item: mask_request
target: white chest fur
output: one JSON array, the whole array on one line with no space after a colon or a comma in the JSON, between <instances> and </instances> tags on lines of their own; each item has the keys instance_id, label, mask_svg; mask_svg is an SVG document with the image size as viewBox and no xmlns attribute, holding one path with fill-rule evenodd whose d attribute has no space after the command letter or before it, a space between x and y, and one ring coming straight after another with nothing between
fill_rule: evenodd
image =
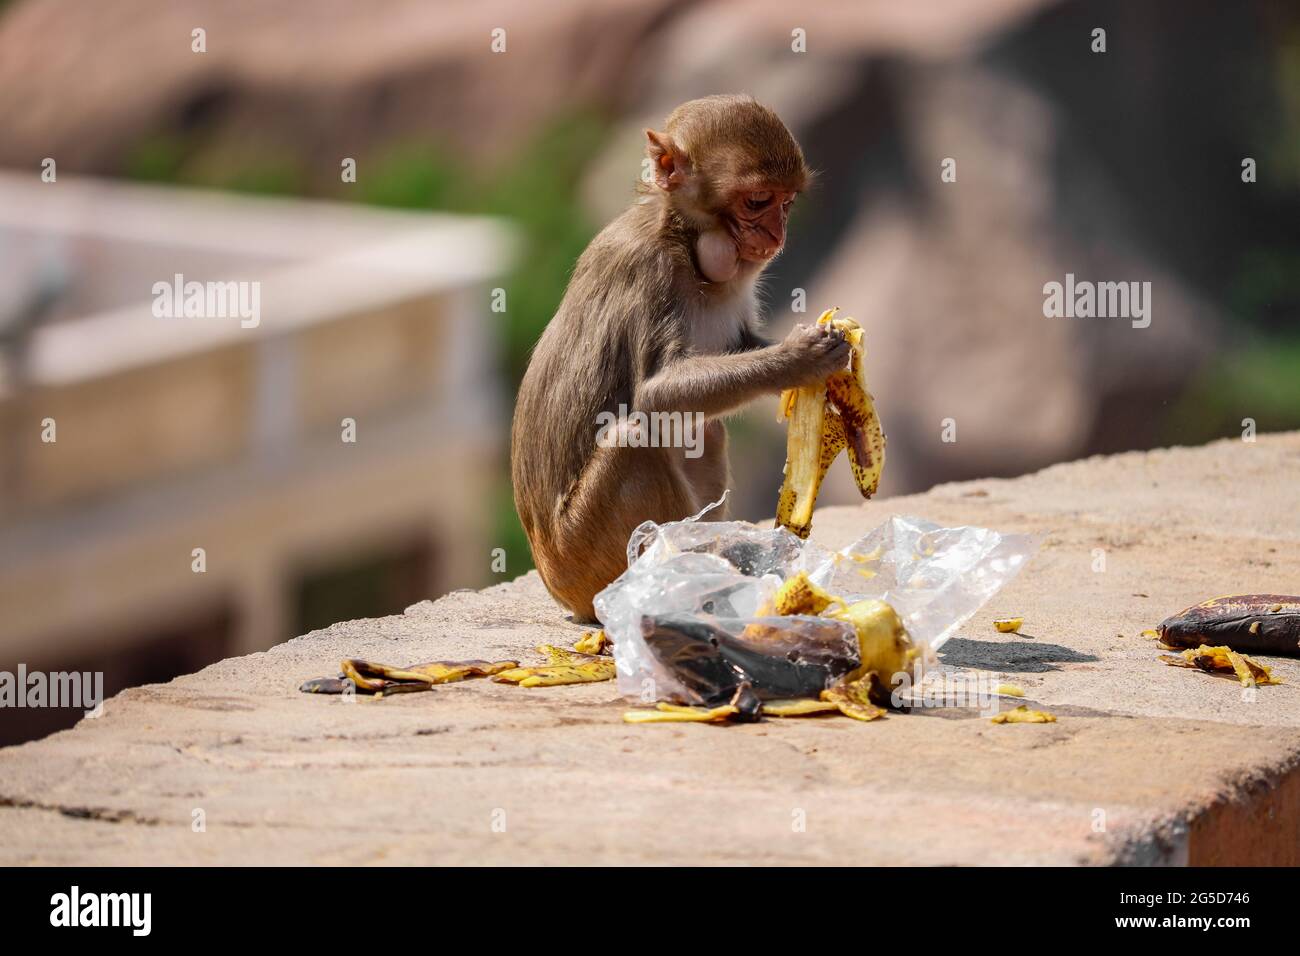
<instances>
[{"instance_id":1,"label":"white chest fur","mask_svg":"<svg viewBox=\"0 0 1300 956\"><path fill-rule=\"evenodd\" d=\"M697 354L720 354L734 348L740 340L742 330L755 314L756 304L751 283L724 297L720 296L702 304L694 317L691 328L692 346Z\"/></svg>"}]
</instances>

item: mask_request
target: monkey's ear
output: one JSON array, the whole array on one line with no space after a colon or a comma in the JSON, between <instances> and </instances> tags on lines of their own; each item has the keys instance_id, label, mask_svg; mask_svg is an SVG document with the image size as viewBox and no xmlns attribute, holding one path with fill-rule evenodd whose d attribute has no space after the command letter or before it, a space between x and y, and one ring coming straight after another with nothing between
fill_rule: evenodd
<instances>
[{"instance_id":1,"label":"monkey's ear","mask_svg":"<svg viewBox=\"0 0 1300 956\"><path fill-rule=\"evenodd\" d=\"M646 151L651 163L652 176L655 184L666 191L671 191L681 186L685 181L688 170L687 160L669 136L646 128L647 144Z\"/></svg>"}]
</instances>

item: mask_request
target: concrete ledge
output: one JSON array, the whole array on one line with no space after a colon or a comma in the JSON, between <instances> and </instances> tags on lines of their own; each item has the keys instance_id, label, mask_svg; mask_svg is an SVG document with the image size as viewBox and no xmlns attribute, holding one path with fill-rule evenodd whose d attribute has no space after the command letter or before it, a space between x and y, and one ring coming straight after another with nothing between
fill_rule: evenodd
<instances>
[{"instance_id":1,"label":"concrete ledge","mask_svg":"<svg viewBox=\"0 0 1300 956\"><path fill-rule=\"evenodd\" d=\"M580 632L548 598L534 574L481 592L457 592L388 619L347 622L171 682L128 690L106 704L106 715L43 741L0 751L0 863L328 863L806 863L917 864L1300 863L1300 660L1268 659L1286 682L1245 701L1237 682L1164 666L1140 631L1188 604L1219 593L1300 591L1300 433L1072 462L1024 478L945 485L925 494L818 512L815 535L838 547L896 512L1047 535L1040 556L944 649L947 665L1000 673L1060 717L1056 725L994 725L971 711L950 708L894 715L867 725L837 718L772 721L747 726L627 726L613 684L528 690L476 681L382 701L310 697L295 690L302 679L331 672L343 655L401 663L440 658L529 656L533 644L571 642ZM1024 616L1023 634L997 634L992 618ZM1105 549L1105 572L1096 573L1094 549ZM206 832L192 830L195 810L203 810Z\"/></svg>"}]
</instances>

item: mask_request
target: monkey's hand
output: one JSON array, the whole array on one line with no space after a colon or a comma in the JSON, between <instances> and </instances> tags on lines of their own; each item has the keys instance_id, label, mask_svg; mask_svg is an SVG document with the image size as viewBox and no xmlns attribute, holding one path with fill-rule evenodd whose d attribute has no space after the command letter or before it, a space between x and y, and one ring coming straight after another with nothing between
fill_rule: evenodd
<instances>
[{"instance_id":1,"label":"monkey's hand","mask_svg":"<svg viewBox=\"0 0 1300 956\"><path fill-rule=\"evenodd\" d=\"M786 387L797 387L822 382L834 373L844 369L847 365L852 349L843 332L827 324L809 325L800 324L795 326L781 344L780 350L787 363L789 377Z\"/></svg>"}]
</instances>

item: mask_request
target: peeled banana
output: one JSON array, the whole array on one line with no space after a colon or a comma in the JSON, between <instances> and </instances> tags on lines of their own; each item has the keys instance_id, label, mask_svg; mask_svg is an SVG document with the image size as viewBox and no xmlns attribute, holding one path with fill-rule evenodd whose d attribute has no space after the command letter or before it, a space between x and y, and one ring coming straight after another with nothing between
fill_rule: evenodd
<instances>
[{"instance_id":1,"label":"peeled banana","mask_svg":"<svg viewBox=\"0 0 1300 956\"><path fill-rule=\"evenodd\" d=\"M781 417L789 420L784 478L778 499L776 523L804 539L810 534L813 509L825 474L842 449L847 449L856 484L864 497L870 498L877 489L885 458L885 441L865 379L862 329L854 320L835 318L836 309L829 309L818 318L818 325L829 325L844 333L852 348L850 368L834 373L824 383L785 391L781 398Z\"/></svg>"}]
</instances>

